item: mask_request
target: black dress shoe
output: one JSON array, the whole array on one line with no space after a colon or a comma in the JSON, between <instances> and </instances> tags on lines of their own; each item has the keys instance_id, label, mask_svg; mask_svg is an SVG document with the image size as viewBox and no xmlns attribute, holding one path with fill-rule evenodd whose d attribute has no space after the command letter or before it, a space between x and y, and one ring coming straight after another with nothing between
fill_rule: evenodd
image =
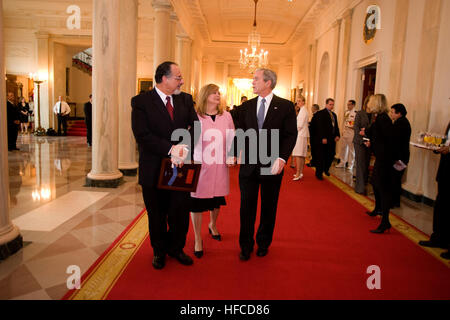
<instances>
[{"instance_id":1,"label":"black dress shoe","mask_svg":"<svg viewBox=\"0 0 450 320\"><path fill-rule=\"evenodd\" d=\"M324 172L326 176L330 176L330 173L327 171Z\"/></svg>"},{"instance_id":2,"label":"black dress shoe","mask_svg":"<svg viewBox=\"0 0 450 320\"><path fill-rule=\"evenodd\" d=\"M193 262L192 258L187 255L182 251L181 252L174 254L170 254L168 255L174 258L179 262L184 265L192 265L193 263Z\"/></svg>"},{"instance_id":3,"label":"black dress shoe","mask_svg":"<svg viewBox=\"0 0 450 320\"><path fill-rule=\"evenodd\" d=\"M378 234L382 234L386 231L390 232L391 225L390 223L386 225L380 224L377 229L373 230L370 230L370 232Z\"/></svg>"},{"instance_id":4,"label":"black dress shoe","mask_svg":"<svg viewBox=\"0 0 450 320\"><path fill-rule=\"evenodd\" d=\"M419 241L418 244L425 247L438 248L446 249L449 246L433 241L425 241L421 240L423 241Z\"/></svg>"},{"instance_id":5,"label":"black dress shoe","mask_svg":"<svg viewBox=\"0 0 450 320\"><path fill-rule=\"evenodd\" d=\"M154 268L159 270L160 269L164 268L165 264L165 257L161 256L154 256L153 259L152 264Z\"/></svg>"},{"instance_id":6,"label":"black dress shoe","mask_svg":"<svg viewBox=\"0 0 450 320\"><path fill-rule=\"evenodd\" d=\"M241 251L239 255L240 260L242 261L246 261L250 259L250 256L251 252L249 251Z\"/></svg>"},{"instance_id":7,"label":"black dress shoe","mask_svg":"<svg viewBox=\"0 0 450 320\"><path fill-rule=\"evenodd\" d=\"M268 251L268 249L266 248L258 248L256 254L259 257L263 257L267 255Z\"/></svg>"},{"instance_id":8,"label":"black dress shoe","mask_svg":"<svg viewBox=\"0 0 450 320\"><path fill-rule=\"evenodd\" d=\"M319 180L323 180L323 176L321 175L316 175L316 178Z\"/></svg>"},{"instance_id":9,"label":"black dress shoe","mask_svg":"<svg viewBox=\"0 0 450 320\"><path fill-rule=\"evenodd\" d=\"M215 235L213 234L211 229L208 227L209 231L209 232L214 240L221 241L221 235L219 234Z\"/></svg>"},{"instance_id":10,"label":"black dress shoe","mask_svg":"<svg viewBox=\"0 0 450 320\"><path fill-rule=\"evenodd\" d=\"M366 211L366 215L367 214L372 217L379 215L382 215L382 212L379 212L374 210L372 211Z\"/></svg>"},{"instance_id":11,"label":"black dress shoe","mask_svg":"<svg viewBox=\"0 0 450 320\"><path fill-rule=\"evenodd\" d=\"M443 253L439 256L445 259L450 260L450 250L448 251Z\"/></svg>"}]
</instances>

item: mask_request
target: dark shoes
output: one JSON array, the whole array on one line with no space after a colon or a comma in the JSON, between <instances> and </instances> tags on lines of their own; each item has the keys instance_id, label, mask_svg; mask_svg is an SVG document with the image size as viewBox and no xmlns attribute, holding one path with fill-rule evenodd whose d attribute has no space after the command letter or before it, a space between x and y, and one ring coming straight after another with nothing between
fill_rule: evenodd
<instances>
[{"instance_id":1,"label":"dark shoes","mask_svg":"<svg viewBox=\"0 0 450 320\"><path fill-rule=\"evenodd\" d=\"M448 251L443 253L439 256L445 259L450 260L450 250Z\"/></svg>"},{"instance_id":2,"label":"dark shoes","mask_svg":"<svg viewBox=\"0 0 450 320\"><path fill-rule=\"evenodd\" d=\"M448 247L448 245L443 244L433 241L422 241L424 240L420 241L419 240L418 244L425 247L438 248L447 249Z\"/></svg>"},{"instance_id":3,"label":"dark shoes","mask_svg":"<svg viewBox=\"0 0 450 320\"><path fill-rule=\"evenodd\" d=\"M202 250L198 251L195 250L195 243L194 246L194 254L197 258L201 258L203 255L203 240L202 243Z\"/></svg>"},{"instance_id":4,"label":"dark shoes","mask_svg":"<svg viewBox=\"0 0 450 320\"><path fill-rule=\"evenodd\" d=\"M382 212L379 212L374 210L372 211L366 211L366 215L367 214L372 217L379 215L381 216L382 214Z\"/></svg>"},{"instance_id":5,"label":"dark shoes","mask_svg":"<svg viewBox=\"0 0 450 320\"><path fill-rule=\"evenodd\" d=\"M153 259L152 264L154 268L159 270L163 268L164 268L165 264L165 257L163 256L154 256Z\"/></svg>"},{"instance_id":6,"label":"dark shoes","mask_svg":"<svg viewBox=\"0 0 450 320\"><path fill-rule=\"evenodd\" d=\"M317 175L316 173L316 178L319 180L323 180L323 176L321 175Z\"/></svg>"},{"instance_id":7,"label":"dark shoes","mask_svg":"<svg viewBox=\"0 0 450 320\"><path fill-rule=\"evenodd\" d=\"M380 224L377 229L373 230L370 230L370 232L377 234L382 234L386 231L390 232L391 224L389 223L389 224L385 225L387 224Z\"/></svg>"},{"instance_id":8,"label":"dark shoes","mask_svg":"<svg viewBox=\"0 0 450 320\"><path fill-rule=\"evenodd\" d=\"M221 241L221 236L220 234L214 235L212 232L211 228L208 227L209 231L209 232L214 240Z\"/></svg>"},{"instance_id":9,"label":"dark shoes","mask_svg":"<svg viewBox=\"0 0 450 320\"><path fill-rule=\"evenodd\" d=\"M327 171L324 172L326 176L330 176L330 173Z\"/></svg>"},{"instance_id":10,"label":"dark shoes","mask_svg":"<svg viewBox=\"0 0 450 320\"><path fill-rule=\"evenodd\" d=\"M170 252L169 256L174 258L179 262L184 265L192 265L193 263L193 262L192 258L187 255L182 251L178 252L180 253L172 254Z\"/></svg>"},{"instance_id":11,"label":"dark shoes","mask_svg":"<svg viewBox=\"0 0 450 320\"><path fill-rule=\"evenodd\" d=\"M267 255L268 251L268 249L266 248L261 248L261 247L257 249L256 255L259 257L263 257Z\"/></svg>"},{"instance_id":12,"label":"dark shoes","mask_svg":"<svg viewBox=\"0 0 450 320\"><path fill-rule=\"evenodd\" d=\"M243 251L245 250L241 251L239 255L239 259L242 261L248 261L250 258L251 251Z\"/></svg>"}]
</instances>

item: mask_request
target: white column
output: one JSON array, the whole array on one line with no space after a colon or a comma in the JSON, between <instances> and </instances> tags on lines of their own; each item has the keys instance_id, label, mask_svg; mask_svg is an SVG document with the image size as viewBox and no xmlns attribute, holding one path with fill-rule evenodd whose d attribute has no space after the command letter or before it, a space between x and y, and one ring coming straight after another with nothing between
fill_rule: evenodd
<instances>
[{"instance_id":1,"label":"white column","mask_svg":"<svg viewBox=\"0 0 450 320\"><path fill-rule=\"evenodd\" d=\"M35 115L35 123L37 128L37 117L41 116L41 125L44 129L48 129L50 126L50 119L53 115L52 110L51 112L53 106L50 105L49 92L50 83L53 82L53 79L49 73L49 34L43 31L35 32L36 39L37 37L38 59L37 70L33 71L39 73L44 73L48 75L48 81L44 81L40 86L40 98L35 90L35 104L39 98L40 108L40 115Z\"/></svg>"},{"instance_id":2,"label":"white column","mask_svg":"<svg viewBox=\"0 0 450 320\"><path fill-rule=\"evenodd\" d=\"M2 150L0 153L0 260L6 259L6 258L22 248L22 238L17 227L12 224L9 215L9 177L7 143L7 123L6 94L5 75L4 50L3 19L0 19L0 104L0 150ZM2 0L0 0L0 12L3 12Z\"/></svg>"},{"instance_id":3,"label":"white column","mask_svg":"<svg viewBox=\"0 0 450 320\"><path fill-rule=\"evenodd\" d=\"M120 44L119 40L120 34L120 18L119 14L120 6L120 0L94 0L93 21L93 76L92 80L93 88L92 92L93 98L93 125L92 166L91 172L87 175L86 186L101 187L117 187L122 179L122 174L118 169L118 133L119 121L118 117L119 105L119 60Z\"/></svg>"},{"instance_id":4,"label":"white column","mask_svg":"<svg viewBox=\"0 0 450 320\"><path fill-rule=\"evenodd\" d=\"M119 103L119 169L125 176L136 176L138 165L136 161L136 144L131 127L131 98L136 95L137 52L138 8L138 0L120 0L120 52Z\"/></svg>"},{"instance_id":5,"label":"white column","mask_svg":"<svg viewBox=\"0 0 450 320\"><path fill-rule=\"evenodd\" d=\"M192 75L191 66L192 61L191 56L191 50L192 40L188 36L184 35L180 35L176 36L177 40L177 48L175 57L175 61L179 66L181 70L184 80L184 90L182 90L186 92L191 93L191 79Z\"/></svg>"},{"instance_id":6,"label":"white column","mask_svg":"<svg viewBox=\"0 0 450 320\"><path fill-rule=\"evenodd\" d=\"M170 37L166 40L169 42L170 48L170 54L169 59L170 61L174 61L176 56L177 44L178 44L176 40L177 38L176 34L177 30L178 17L177 17L176 13L172 11L170 17Z\"/></svg>"},{"instance_id":7,"label":"white column","mask_svg":"<svg viewBox=\"0 0 450 320\"><path fill-rule=\"evenodd\" d=\"M153 49L154 53L154 57L153 61L154 65L154 72L156 69L162 62L166 61L170 61L171 55L172 41L175 39L172 39L171 26L171 13L173 9L171 5L168 1L164 0L154 0L152 4L154 11L155 18L154 23L154 44Z\"/></svg>"}]
</instances>

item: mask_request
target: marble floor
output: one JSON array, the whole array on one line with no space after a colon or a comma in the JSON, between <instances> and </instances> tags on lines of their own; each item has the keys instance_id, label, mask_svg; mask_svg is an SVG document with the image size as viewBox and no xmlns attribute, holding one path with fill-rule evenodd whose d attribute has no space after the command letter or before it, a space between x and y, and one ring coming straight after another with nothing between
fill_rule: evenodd
<instances>
[{"instance_id":1,"label":"marble floor","mask_svg":"<svg viewBox=\"0 0 450 320\"><path fill-rule=\"evenodd\" d=\"M10 219L20 228L24 241L24 248L14 255L0 262L0 300L9 299L60 299L67 291L68 267L74 265L80 267L82 275L124 229L144 208L140 187L137 183L137 177L124 177L124 182L117 188L110 189L84 187L86 174L91 170L91 150L87 145L84 137L36 137L32 135L19 135L17 144L21 151L8 152L10 183ZM392 210L395 214L429 235L432 227L432 208L403 198L400 208ZM332 167L331 172L348 184L353 184L351 171Z\"/></svg>"}]
</instances>

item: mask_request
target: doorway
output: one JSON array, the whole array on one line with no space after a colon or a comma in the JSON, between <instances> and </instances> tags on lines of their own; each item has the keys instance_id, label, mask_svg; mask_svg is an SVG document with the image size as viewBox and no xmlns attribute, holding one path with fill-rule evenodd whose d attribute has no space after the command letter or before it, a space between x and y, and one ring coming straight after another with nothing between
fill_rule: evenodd
<instances>
[{"instance_id":1,"label":"doorway","mask_svg":"<svg viewBox=\"0 0 450 320\"><path fill-rule=\"evenodd\" d=\"M362 80L362 86L361 84L362 91L361 95L362 99L361 98L361 103L364 103L366 97L375 94L376 79L377 69L377 63L375 63L367 66L363 67L361 71L362 75L361 82Z\"/></svg>"}]
</instances>

